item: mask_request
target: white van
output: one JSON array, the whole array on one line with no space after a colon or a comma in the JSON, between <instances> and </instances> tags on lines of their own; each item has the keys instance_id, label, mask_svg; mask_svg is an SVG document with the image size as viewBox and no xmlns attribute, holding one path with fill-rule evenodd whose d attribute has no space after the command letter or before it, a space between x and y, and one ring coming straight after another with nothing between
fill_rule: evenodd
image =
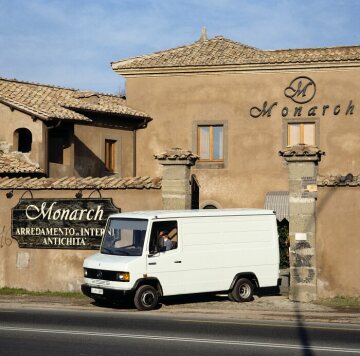
<instances>
[{"instance_id":1,"label":"white van","mask_svg":"<svg viewBox=\"0 0 360 356\"><path fill-rule=\"evenodd\" d=\"M159 297L186 294L212 292L227 292L231 300L240 302L253 300L254 287L269 287L278 285L279 271L279 250L276 218L273 211L258 209L218 209L216 210L148 211L116 214L109 217L99 253L85 259L83 266L85 279L81 289L84 294L96 300L109 300L129 295L134 299L135 306L140 310L151 310L157 306Z\"/></svg>"}]
</instances>

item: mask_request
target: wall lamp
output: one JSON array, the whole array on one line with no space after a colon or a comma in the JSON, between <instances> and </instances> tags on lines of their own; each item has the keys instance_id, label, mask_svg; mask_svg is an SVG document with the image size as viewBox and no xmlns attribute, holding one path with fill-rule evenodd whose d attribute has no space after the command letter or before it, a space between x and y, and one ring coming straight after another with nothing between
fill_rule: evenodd
<instances>
[{"instance_id":1,"label":"wall lamp","mask_svg":"<svg viewBox=\"0 0 360 356\"><path fill-rule=\"evenodd\" d=\"M6 193L6 197L9 199L11 199L12 198L14 194L14 190L12 188L12 190ZM26 193L30 193L31 198L33 199L33 195L31 190L27 189L21 196L19 200L20 200L24 197Z\"/></svg>"},{"instance_id":2,"label":"wall lamp","mask_svg":"<svg viewBox=\"0 0 360 356\"><path fill-rule=\"evenodd\" d=\"M79 190L75 195L76 198L78 199L82 199L83 195L82 190Z\"/></svg>"},{"instance_id":3,"label":"wall lamp","mask_svg":"<svg viewBox=\"0 0 360 356\"><path fill-rule=\"evenodd\" d=\"M97 192L98 193L100 198L102 198L101 192L100 189L94 189L90 194L88 198L90 198L94 192Z\"/></svg>"},{"instance_id":4,"label":"wall lamp","mask_svg":"<svg viewBox=\"0 0 360 356\"><path fill-rule=\"evenodd\" d=\"M20 198L21 200L25 195L26 193L30 193L31 198L33 199L33 195L31 191L32 190L26 190L22 195Z\"/></svg>"}]
</instances>

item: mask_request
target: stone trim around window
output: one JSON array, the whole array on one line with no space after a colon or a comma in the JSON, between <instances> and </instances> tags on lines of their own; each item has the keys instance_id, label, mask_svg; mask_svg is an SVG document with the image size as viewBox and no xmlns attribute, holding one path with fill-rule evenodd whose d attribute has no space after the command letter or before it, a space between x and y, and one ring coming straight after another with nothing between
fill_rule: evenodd
<instances>
[{"instance_id":1,"label":"stone trim around window","mask_svg":"<svg viewBox=\"0 0 360 356\"><path fill-rule=\"evenodd\" d=\"M288 124L296 124L307 123L311 123L315 124L315 135L316 147L320 147L320 122L319 118L284 118L282 124L282 147L288 147Z\"/></svg>"},{"instance_id":2,"label":"stone trim around window","mask_svg":"<svg viewBox=\"0 0 360 356\"><path fill-rule=\"evenodd\" d=\"M198 132L198 126L223 125L223 162L205 162L197 161L194 168L199 169L222 169L227 168L228 164L228 120L198 120L193 122L192 129L192 153L198 154L197 150L198 148L198 136L197 138Z\"/></svg>"}]
</instances>

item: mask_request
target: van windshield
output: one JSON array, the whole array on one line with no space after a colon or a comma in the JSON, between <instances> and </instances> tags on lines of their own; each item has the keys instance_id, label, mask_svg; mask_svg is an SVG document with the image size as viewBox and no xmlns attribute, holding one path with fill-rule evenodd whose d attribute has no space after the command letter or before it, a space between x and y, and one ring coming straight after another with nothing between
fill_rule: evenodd
<instances>
[{"instance_id":1,"label":"van windshield","mask_svg":"<svg viewBox=\"0 0 360 356\"><path fill-rule=\"evenodd\" d=\"M104 254L132 256L141 256L142 254L146 230L148 224L148 220L118 218L114 218L109 220L102 242L100 252Z\"/></svg>"}]
</instances>

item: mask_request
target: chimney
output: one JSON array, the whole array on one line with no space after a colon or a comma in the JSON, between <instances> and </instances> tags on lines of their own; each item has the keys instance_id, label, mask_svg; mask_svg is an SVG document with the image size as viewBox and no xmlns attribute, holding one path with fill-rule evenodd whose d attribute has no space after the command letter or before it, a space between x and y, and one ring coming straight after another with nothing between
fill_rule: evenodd
<instances>
[{"instance_id":1,"label":"chimney","mask_svg":"<svg viewBox=\"0 0 360 356\"><path fill-rule=\"evenodd\" d=\"M201 31L201 35L199 40L200 42L208 40L207 30L206 27L202 27Z\"/></svg>"}]
</instances>

